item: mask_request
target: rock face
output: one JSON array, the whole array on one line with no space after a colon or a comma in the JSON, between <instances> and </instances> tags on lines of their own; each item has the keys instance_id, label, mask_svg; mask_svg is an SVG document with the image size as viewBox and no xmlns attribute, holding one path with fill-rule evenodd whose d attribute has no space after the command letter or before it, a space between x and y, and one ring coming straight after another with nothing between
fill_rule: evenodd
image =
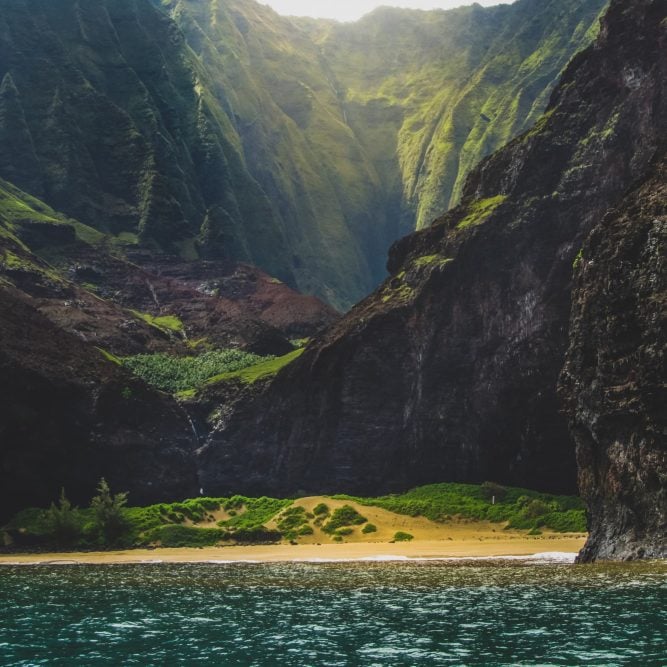
<instances>
[{"instance_id":1,"label":"rock face","mask_svg":"<svg viewBox=\"0 0 667 667\"><path fill-rule=\"evenodd\" d=\"M46 506L57 497L62 486L74 502L84 504L89 501L101 476L105 476L114 489L129 491L132 503L157 502L195 496L199 490L193 455L196 441L186 414L168 397L152 390L74 336L61 330L36 310L15 290L4 287L0 290L0 399L2 406L0 425L0 494L1 520L28 506Z\"/></svg>"},{"instance_id":2,"label":"rock face","mask_svg":"<svg viewBox=\"0 0 667 667\"><path fill-rule=\"evenodd\" d=\"M236 347L264 354L284 354L294 349L288 339L309 337L339 315L315 298L302 296L254 267L227 261L185 262L135 251L130 262L118 247L107 247L93 230L64 216L0 179L0 400L3 406L0 423L0 519L28 505L49 505L63 485L72 501L87 503L100 477L104 475L117 490L130 490L132 503L179 499L199 493L194 454L198 441L193 422L173 398L150 389L126 372L115 357L150 352L192 356L198 348Z\"/></svg>"},{"instance_id":3,"label":"rock face","mask_svg":"<svg viewBox=\"0 0 667 667\"><path fill-rule=\"evenodd\" d=\"M573 55L589 45L598 30L598 18L608 2L589 2L578 0L523 0L506 5L483 7L475 4L448 11L423 12L382 6L356 23L297 21L313 36L337 82L349 122L384 182L401 190L391 194L402 202L405 233L428 226L445 211L459 203L467 175L481 160L529 128L542 114L558 77Z\"/></svg>"},{"instance_id":4,"label":"rock face","mask_svg":"<svg viewBox=\"0 0 667 667\"><path fill-rule=\"evenodd\" d=\"M532 124L543 109L558 73L576 51L588 44L605 0L523 0L510 7L469 7L451 12L378 12L350 30L325 22L305 25L291 21L252 0L94 0L84 3L73 0L5 0L0 17L0 176L59 210L117 239L187 258L230 259L254 265L304 293L316 295L342 310L369 293L385 276L385 254L393 241L442 210L475 162ZM388 40L392 45L392 59L386 53Z\"/></svg>"},{"instance_id":5,"label":"rock face","mask_svg":"<svg viewBox=\"0 0 667 667\"><path fill-rule=\"evenodd\" d=\"M481 482L485 479L559 491L575 490L575 449L556 389L568 348L573 266L586 237L603 221L608 210L622 202L626 190L650 173L664 143L667 118L665 56L666 7L662 0L618 0L610 6L596 44L575 58L566 70L543 119L532 130L481 164L467 181L462 204L427 229L404 239L392 247L388 267L392 277L315 343L265 390L226 415L199 454L203 483L208 492L246 491L250 492L341 491L375 493L438 480ZM617 507L610 492L592 489L604 466L597 453L594 462L582 466L583 483L593 514L592 554L603 534L603 506ZM613 472L607 477L616 494L627 492L643 508L641 479L647 478L650 488L665 487L646 467L658 456L658 444L645 459L633 457L619 467L637 482L621 492ZM615 430L609 418L604 442L585 444L579 435L580 457L591 459L585 452L602 452ZM665 334L647 316L645 346L657 349ZM578 413L576 421L596 420L595 407L587 418ZM653 497L665 505L657 490Z\"/></svg>"},{"instance_id":6,"label":"rock face","mask_svg":"<svg viewBox=\"0 0 667 667\"><path fill-rule=\"evenodd\" d=\"M34 306L60 327L87 342L119 356L156 351L191 355L196 348L239 348L263 354L285 354L293 349L290 339L309 338L339 317L338 313L317 299L299 294L280 281L253 267L228 260L186 262L178 258L114 246L92 229L66 217L0 179L0 277L30 297ZM154 325L155 318L172 317L172 329Z\"/></svg>"},{"instance_id":7,"label":"rock face","mask_svg":"<svg viewBox=\"0 0 667 667\"><path fill-rule=\"evenodd\" d=\"M667 364L667 163L664 154L652 170L651 176L631 193L593 231L583 248L575 276L570 341L561 389L568 410L577 447L580 489L590 509L590 538L580 557L582 561L667 557Z\"/></svg>"}]
</instances>

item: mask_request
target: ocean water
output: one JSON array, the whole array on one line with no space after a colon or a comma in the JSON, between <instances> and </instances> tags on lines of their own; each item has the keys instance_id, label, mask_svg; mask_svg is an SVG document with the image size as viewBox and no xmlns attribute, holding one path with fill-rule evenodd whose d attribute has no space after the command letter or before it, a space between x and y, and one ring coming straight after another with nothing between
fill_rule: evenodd
<instances>
[{"instance_id":1,"label":"ocean water","mask_svg":"<svg viewBox=\"0 0 667 667\"><path fill-rule=\"evenodd\" d=\"M162 564L90 566L76 565L0 567L0 665L143 665L338 666L441 665L667 665L667 563L581 566L524 561L427 562L292 563L288 564Z\"/></svg>"}]
</instances>

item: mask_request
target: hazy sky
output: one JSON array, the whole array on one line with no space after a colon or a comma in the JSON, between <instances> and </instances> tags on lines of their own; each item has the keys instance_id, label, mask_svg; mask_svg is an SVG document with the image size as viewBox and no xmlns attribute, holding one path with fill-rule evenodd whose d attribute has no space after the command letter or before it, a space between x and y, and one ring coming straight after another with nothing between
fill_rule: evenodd
<instances>
[{"instance_id":1,"label":"hazy sky","mask_svg":"<svg viewBox=\"0 0 667 667\"><path fill-rule=\"evenodd\" d=\"M355 20L379 6L386 5L419 9L429 9L440 8L447 9L464 5L473 4L473 0L331 0L258 0L263 4L268 4L281 14L301 16L307 16L337 19L343 21ZM511 1L509 0L477 0L483 7Z\"/></svg>"}]
</instances>

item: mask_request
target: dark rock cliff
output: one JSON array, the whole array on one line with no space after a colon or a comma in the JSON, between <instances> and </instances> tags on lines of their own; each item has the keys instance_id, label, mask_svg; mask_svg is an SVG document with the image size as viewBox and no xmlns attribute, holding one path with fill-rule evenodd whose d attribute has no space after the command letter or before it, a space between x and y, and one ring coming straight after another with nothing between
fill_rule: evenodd
<instances>
[{"instance_id":1,"label":"dark rock cliff","mask_svg":"<svg viewBox=\"0 0 667 667\"><path fill-rule=\"evenodd\" d=\"M72 335L61 330L34 308L25 297L13 289L1 288L0 293L0 477L0 520L27 506L46 506L58 496L61 487L65 487L69 498L79 504L88 502L100 477L105 476L114 489L129 491L133 505L195 496L199 489L192 453L195 447L195 438L186 414L167 396L154 391Z\"/></svg>"},{"instance_id":2,"label":"dark rock cliff","mask_svg":"<svg viewBox=\"0 0 667 667\"><path fill-rule=\"evenodd\" d=\"M468 180L462 204L427 229L395 244L389 260L390 279L292 364L271 385L224 416L199 455L206 492L385 491L436 480L482 481L488 479L552 490L574 490L576 477L575 449L556 389L568 347L573 266L584 241L610 208L620 204L626 190L649 174L667 130L665 40L667 8L663 0L616 0L605 17L597 44L573 59L554 94L546 115L532 130L483 163ZM612 494L597 490L599 454L593 463L581 467L584 490L592 504L594 540L601 538L602 506L615 504ZM581 459L587 459L584 436L577 436ZM626 489L630 497L643 493L638 482ZM664 336L664 330L646 328L648 338ZM665 485L646 471L651 484ZM650 466L651 456L636 465ZM606 443L614 428L610 419Z\"/></svg>"},{"instance_id":3,"label":"dark rock cliff","mask_svg":"<svg viewBox=\"0 0 667 667\"><path fill-rule=\"evenodd\" d=\"M667 557L667 300L667 161L663 153L650 176L593 230L583 247L575 276L570 342L561 388L568 410L577 447L580 489L590 508L590 538L580 557L584 562L599 558L630 559L641 557Z\"/></svg>"}]
</instances>

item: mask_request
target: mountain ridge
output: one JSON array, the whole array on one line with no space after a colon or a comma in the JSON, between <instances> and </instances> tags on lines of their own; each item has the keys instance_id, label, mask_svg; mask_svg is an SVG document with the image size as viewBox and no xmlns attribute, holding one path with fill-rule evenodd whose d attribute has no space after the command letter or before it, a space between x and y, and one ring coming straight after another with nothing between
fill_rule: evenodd
<instances>
[{"instance_id":1,"label":"mountain ridge","mask_svg":"<svg viewBox=\"0 0 667 667\"><path fill-rule=\"evenodd\" d=\"M447 208L453 186L475 161L533 122L562 66L589 38L605 0L538 3L534 0L522 0L510 9L467 8L432 15L404 13L388 25L393 49L403 54L402 66L383 83L386 44L383 25L337 27L316 39L307 24L282 17L251 0L207 1L96 0L86 4L69 0L59 9L45 0L8 0L0 20L0 176L81 222L149 249L186 259L229 259L253 264L305 293L315 295L344 311L385 279L385 255L392 242ZM427 77L415 75L414 51L419 51ZM430 117L448 118L440 130L429 127ZM342 71L361 71L361 79L343 81ZM465 156L461 168L451 169L442 160L457 163L459 154ZM523 62L525 73L513 80L512 69ZM485 57L486 41L496 45L494 53ZM419 31L432 35L425 49Z\"/></svg>"}]
</instances>

